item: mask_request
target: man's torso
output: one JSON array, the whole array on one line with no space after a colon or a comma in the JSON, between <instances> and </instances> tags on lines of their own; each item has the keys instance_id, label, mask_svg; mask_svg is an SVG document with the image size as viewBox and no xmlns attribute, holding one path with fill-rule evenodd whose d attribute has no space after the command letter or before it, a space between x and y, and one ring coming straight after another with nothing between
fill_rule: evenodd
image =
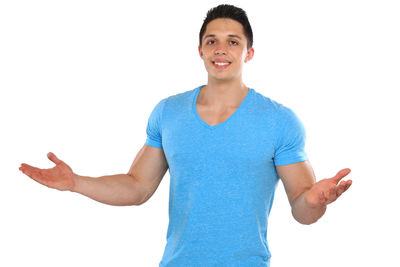
<instances>
[{"instance_id":1,"label":"man's torso","mask_svg":"<svg viewBox=\"0 0 400 267\"><path fill-rule=\"evenodd\" d=\"M169 224L167 234L167 242L160 266L268 266L270 254L267 242L267 220L272 204L278 177L276 172L274 158L278 142L277 129L283 117L280 111L281 105L265 97L251 88L238 108L218 117L210 117L218 120L204 121L197 111L196 100L201 86L196 89L172 96L161 102L156 123L150 124L150 133L155 132L159 133L159 141L164 151L169 167L170 176L169 215ZM300 156L294 160L301 161Z\"/></svg>"}]
</instances>

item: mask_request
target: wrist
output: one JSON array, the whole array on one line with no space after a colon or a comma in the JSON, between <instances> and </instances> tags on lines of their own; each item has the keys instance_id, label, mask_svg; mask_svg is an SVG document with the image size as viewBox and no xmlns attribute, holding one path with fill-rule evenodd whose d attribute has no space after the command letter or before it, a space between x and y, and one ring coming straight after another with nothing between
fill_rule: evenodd
<instances>
[{"instance_id":1,"label":"wrist","mask_svg":"<svg viewBox=\"0 0 400 267\"><path fill-rule=\"evenodd\" d=\"M82 178L83 177L78 175L74 173L72 175L72 181L71 186L69 190L69 191L74 192L78 192L78 188L80 183L81 183Z\"/></svg>"}]
</instances>

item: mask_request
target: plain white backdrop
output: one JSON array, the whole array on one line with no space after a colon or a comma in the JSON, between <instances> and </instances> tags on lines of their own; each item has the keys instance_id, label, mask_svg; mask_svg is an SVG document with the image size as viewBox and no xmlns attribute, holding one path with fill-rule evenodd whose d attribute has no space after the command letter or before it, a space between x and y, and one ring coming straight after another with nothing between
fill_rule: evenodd
<instances>
[{"instance_id":1,"label":"plain white backdrop","mask_svg":"<svg viewBox=\"0 0 400 267\"><path fill-rule=\"evenodd\" d=\"M398 1L358 1L354 0L322 1L166 1L15 1L0 1L0 106L1 130L0 147L1 181L0 266L158 266L165 246L168 217L169 171L165 176L154 196L142 206L118 207L103 204L78 194L50 189L32 180L18 170L21 162L42 168L55 166L45 155L51 151L72 167L76 174L95 177L127 172L136 154L145 142L147 119L154 107L162 98L192 89L207 82L207 73L197 51L199 31L207 10L222 3L233 4L246 10L253 29L255 56L245 67L243 79L246 85L294 110L304 123L307 133L306 149L318 180L332 177L342 168L352 168L348 178L353 180L353 185L338 201L328 206L326 214L315 224L307 226L299 224L292 218L288 201L280 181L269 221L268 241L272 255L272 267L299 266L309 267L352 266L400 266L398 258L399 220L397 216L399 201L399 174L398 169L400 142L398 92L400 88L400 10Z\"/></svg>"}]
</instances>

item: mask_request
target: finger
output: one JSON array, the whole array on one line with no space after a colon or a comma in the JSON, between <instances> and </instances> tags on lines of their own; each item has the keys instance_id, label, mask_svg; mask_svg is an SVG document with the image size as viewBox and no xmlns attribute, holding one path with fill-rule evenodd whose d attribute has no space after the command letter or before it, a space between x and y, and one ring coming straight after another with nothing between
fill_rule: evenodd
<instances>
[{"instance_id":1,"label":"finger","mask_svg":"<svg viewBox=\"0 0 400 267\"><path fill-rule=\"evenodd\" d=\"M346 192L348 188L349 190L349 188L352 184L352 180L348 180L346 183L344 192L345 190Z\"/></svg>"},{"instance_id":2,"label":"finger","mask_svg":"<svg viewBox=\"0 0 400 267\"><path fill-rule=\"evenodd\" d=\"M51 152L50 151L47 155L48 158L57 165L58 163L59 165L62 161L61 160L57 158L55 154Z\"/></svg>"},{"instance_id":3,"label":"finger","mask_svg":"<svg viewBox=\"0 0 400 267\"><path fill-rule=\"evenodd\" d=\"M24 167L26 168L21 167L20 170L26 175L36 181L42 184L47 186L47 184L43 177L39 168L33 167L28 165L30 167ZM28 164L24 164L26 165Z\"/></svg>"},{"instance_id":4,"label":"finger","mask_svg":"<svg viewBox=\"0 0 400 267\"><path fill-rule=\"evenodd\" d=\"M332 186L329 190L328 202L330 203L334 202L337 198L337 188L335 185L333 188Z\"/></svg>"},{"instance_id":5,"label":"finger","mask_svg":"<svg viewBox=\"0 0 400 267\"><path fill-rule=\"evenodd\" d=\"M343 186L341 186L338 190L337 197L341 196L343 193L347 191L350 186L351 186L352 182L350 179L349 181L343 182Z\"/></svg>"},{"instance_id":6,"label":"finger","mask_svg":"<svg viewBox=\"0 0 400 267\"><path fill-rule=\"evenodd\" d=\"M31 176L35 174L36 175L40 174L39 173L39 169L35 167L29 166L30 165L22 167L19 169L25 174L31 177Z\"/></svg>"},{"instance_id":7,"label":"finger","mask_svg":"<svg viewBox=\"0 0 400 267\"><path fill-rule=\"evenodd\" d=\"M338 186L336 194L338 198L344 191L345 191L347 183L344 181L342 181Z\"/></svg>"},{"instance_id":8,"label":"finger","mask_svg":"<svg viewBox=\"0 0 400 267\"><path fill-rule=\"evenodd\" d=\"M22 163L20 168L18 169L24 172L26 171L30 173L34 172L35 171L39 171L40 169L36 167L32 166L31 165Z\"/></svg>"},{"instance_id":9,"label":"finger","mask_svg":"<svg viewBox=\"0 0 400 267\"><path fill-rule=\"evenodd\" d=\"M348 168L346 168L341 170L336 174L336 176L332 178L330 179L337 184L340 180L351 172L352 171Z\"/></svg>"}]
</instances>

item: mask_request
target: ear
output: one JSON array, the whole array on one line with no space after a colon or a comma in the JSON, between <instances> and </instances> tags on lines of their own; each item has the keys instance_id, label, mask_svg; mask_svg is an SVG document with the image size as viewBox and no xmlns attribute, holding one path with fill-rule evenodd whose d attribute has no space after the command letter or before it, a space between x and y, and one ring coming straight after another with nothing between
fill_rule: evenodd
<instances>
[{"instance_id":1,"label":"ear","mask_svg":"<svg viewBox=\"0 0 400 267\"><path fill-rule=\"evenodd\" d=\"M199 54L202 59L203 55L203 54L201 46L199 44L198 48Z\"/></svg>"},{"instance_id":2,"label":"ear","mask_svg":"<svg viewBox=\"0 0 400 267\"><path fill-rule=\"evenodd\" d=\"M252 46L249 50L248 48L247 54L244 61L245 63L249 61L253 58L254 54L254 49Z\"/></svg>"}]
</instances>

